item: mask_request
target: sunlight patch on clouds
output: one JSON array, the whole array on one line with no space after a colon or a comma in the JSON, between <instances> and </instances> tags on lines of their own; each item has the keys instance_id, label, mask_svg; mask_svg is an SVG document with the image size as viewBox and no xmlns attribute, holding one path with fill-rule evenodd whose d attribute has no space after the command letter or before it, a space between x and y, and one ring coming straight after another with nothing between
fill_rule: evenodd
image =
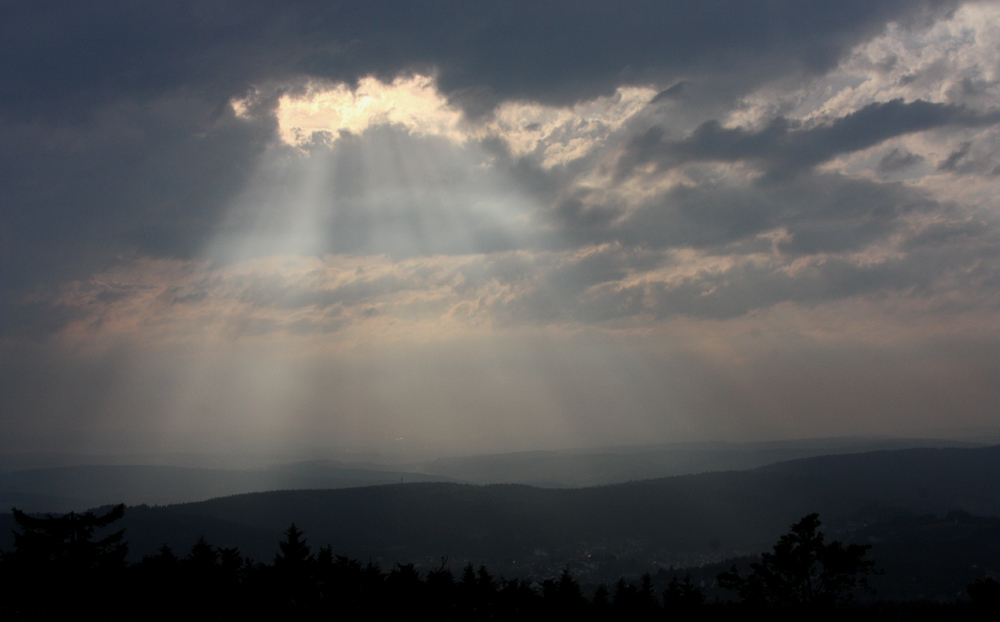
<instances>
[{"instance_id":1,"label":"sunlight patch on clouds","mask_svg":"<svg viewBox=\"0 0 1000 622\"><path fill-rule=\"evenodd\" d=\"M855 48L837 68L821 78L805 81L789 78L766 85L742 98L739 105L723 119L723 128L760 129L780 115L805 128L830 123L860 110L869 104L901 100L908 102L921 101L966 106L972 110L984 112L995 110L1000 99L1000 3L974 2L962 5L952 16L929 27L910 27L891 22L883 34ZM972 143L979 152L978 162L972 157L964 157L959 173L990 174L996 166L991 157L1000 150L1000 143L992 127L925 131L908 134L870 148L843 154L821 165L820 170L864 177L911 181L931 174L965 143ZM879 164L893 149L897 150L896 163L905 162L900 155L909 155L913 165L879 169Z\"/></svg>"},{"instance_id":2,"label":"sunlight patch on clouds","mask_svg":"<svg viewBox=\"0 0 1000 622\"><path fill-rule=\"evenodd\" d=\"M383 256L265 257L221 267L168 260L146 260L66 286L55 296L59 304L78 310L82 316L63 330L62 339L81 348L107 348L124 339L146 342L231 345L248 342L297 344L295 348L326 350L353 347L362 342L432 341L476 333L502 333L520 325L562 327L587 324L612 327L631 317L648 321L682 315L733 316L798 298L793 280L805 291L821 288L801 301L816 304L826 299L824 280L845 274L863 275L905 257L894 245L881 244L843 253L783 254L780 246L793 238L784 229L758 235L768 251L730 254L687 248L660 250L626 249L617 244L603 244L559 252L515 252L473 255L420 257L399 261ZM912 218L913 236L941 224ZM753 303L739 301L759 286L765 291L752 293Z\"/></svg>"},{"instance_id":3,"label":"sunlight patch on clouds","mask_svg":"<svg viewBox=\"0 0 1000 622\"><path fill-rule=\"evenodd\" d=\"M857 48L848 60L829 77L829 81L853 79L859 83L839 90L814 112L813 116L840 116L873 101L885 101L902 98L908 101L919 99L935 102L964 103L993 106L1000 96L1000 5L986 2L966 4L958 9L951 19L938 22L930 28L909 30L891 23L885 34Z\"/></svg>"},{"instance_id":4,"label":"sunlight patch on clouds","mask_svg":"<svg viewBox=\"0 0 1000 622\"><path fill-rule=\"evenodd\" d=\"M445 98L435 88L433 78L417 74L407 77L398 77L390 83L384 83L373 77L362 78L353 91L348 84L312 84L303 96L284 95L280 100L277 114L281 138L289 145L301 146L314 140L314 133L328 132L334 140L341 131L358 134L375 125L402 125L414 134L444 136L461 143L463 139L460 111L449 106Z\"/></svg>"},{"instance_id":5,"label":"sunlight patch on clouds","mask_svg":"<svg viewBox=\"0 0 1000 622\"><path fill-rule=\"evenodd\" d=\"M931 199L915 192L882 209L867 207L864 201L887 200L873 186L893 187L902 181L936 197L986 209L995 199L996 179L989 176L998 141L994 128L954 128L906 134L817 163L820 180L804 188L833 195L827 208L816 193L792 202L779 186L758 185L760 168L753 158L683 158L642 161L625 177L616 177L616 160L652 123L662 129L661 150L684 142L670 118L677 110L647 105L657 92L652 87L620 87L615 94L562 108L521 101L504 101L486 118L470 121L439 92L432 76L408 75L386 82L364 77L353 90L347 84L312 83L303 94L284 94L276 110L281 139L301 150L273 149L233 211L232 239L220 235L206 255L225 265L189 264L151 284L106 275L65 289L60 303L84 311L67 332L146 335L191 339L207 333L223 341L286 339L332 344L367 338L446 337L462 331L503 331L519 325L607 325L639 316L651 324L686 315L727 319L784 304L818 305L839 297L860 299L879 289L917 287L920 269L905 270L906 242L941 228L942 246L974 219L973 210L952 209L940 223L923 224L920 208ZM782 136L806 135L808 127L830 125L871 103L898 99L965 103L980 108L998 94L1000 7L980 4L963 7L952 19L921 31L892 26L885 35L857 48L844 65L819 79L768 85L744 98L722 126L753 128L783 115L801 124ZM483 141L500 138L513 157L549 171L558 198L507 191L519 183ZM872 199L850 194L862 186L830 185L838 174L867 181ZM532 235L555 223L571 248ZM236 113L249 116L252 101L235 101ZM857 224L848 221L852 201L861 203ZM956 175L969 175L968 183L954 184Z\"/></svg>"},{"instance_id":6,"label":"sunlight patch on clouds","mask_svg":"<svg viewBox=\"0 0 1000 622\"><path fill-rule=\"evenodd\" d=\"M504 102L495 113L495 118L486 126L488 131L494 132L506 140L514 156L519 157L538 151L542 152L541 164L546 167L564 164L588 154L592 149L645 107L656 94L656 90L649 87L620 87L614 95L579 103L570 108L558 108L527 102Z\"/></svg>"},{"instance_id":7,"label":"sunlight patch on clouds","mask_svg":"<svg viewBox=\"0 0 1000 622\"><path fill-rule=\"evenodd\" d=\"M444 137L458 144L491 137L502 137L515 157L538 153L543 167L550 168L584 156L648 104L658 91L650 87L620 87L613 96L604 96L563 108L522 101L508 101L501 104L487 120L476 124L464 121L461 111L450 105L436 88L434 78L420 75L395 78L390 84L371 77L363 78L355 89L346 84L313 83L304 94L285 94L279 101L277 116L282 140L291 146L305 147L313 143L336 140L342 131L357 135L374 126L391 125L406 128L412 135ZM237 115L246 115L249 108L247 101L237 100L231 103Z\"/></svg>"}]
</instances>

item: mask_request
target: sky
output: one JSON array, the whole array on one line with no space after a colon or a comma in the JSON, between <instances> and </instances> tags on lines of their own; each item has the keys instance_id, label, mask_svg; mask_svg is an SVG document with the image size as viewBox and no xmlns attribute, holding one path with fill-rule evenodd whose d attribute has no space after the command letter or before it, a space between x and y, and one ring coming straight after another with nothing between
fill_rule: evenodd
<instances>
[{"instance_id":1,"label":"sky","mask_svg":"<svg viewBox=\"0 0 1000 622\"><path fill-rule=\"evenodd\" d=\"M971 437L1000 430L1000 3L938 0L822 1L490 2L28 2L0 3L0 351L0 452L481 452L711 440L748 441L836 436Z\"/></svg>"}]
</instances>

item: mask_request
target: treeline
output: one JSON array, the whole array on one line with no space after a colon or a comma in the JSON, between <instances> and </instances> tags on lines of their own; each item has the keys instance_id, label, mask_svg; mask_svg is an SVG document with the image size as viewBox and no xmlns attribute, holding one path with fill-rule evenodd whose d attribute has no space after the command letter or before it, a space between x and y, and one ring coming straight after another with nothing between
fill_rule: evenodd
<instances>
[{"instance_id":1,"label":"treeline","mask_svg":"<svg viewBox=\"0 0 1000 622\"><path fill-rule=\"evenodd\" d=\"M657 589L649 573L633 584L623 580L586 594L570 572L538 582L492 576L487 567L468 565L456 576L446 565L420 573L413 564L396 564L390 569L335 554L328 546L314 551L295 524L287 530L272 563L260 563L243 556L237 548L218 548L200 538L185 555L166 547L134 564L126 563L127 546L123 530L95 537L123 516L124 505L102 515L91 513L36 518L15 510L14 549L0 556L0 619L39 620L76 617L99 620L395 620L488 621L549 619L600 620L650 620L723 619L763 612L773 619L840 619L846 615L874 619L968 619L991 615L989 608L997 603L999 583L986 581L969 587L977 605L852 605L851 596L875 570L864 558L867 547L824 542L817 515L806 516L744 575L734 569L719 576L720 583L732 590L734 601L707 603L703 590L686 577L674 577L664 589Z\"/></svg>"},{"instance_id":2,"label":"treeline","mask_svg":"<svg viewBox=\"0 0 1000 622\"><path fill-rule=\"evenodd\" d=\"M701 590L689 581L673 580L660 599L648 573L637 586L621 580L612 590L602 587L590 598L585 597L579 584L568 571L535 585L517 578L506 579L493 576L486 567L467 565L457 577L445 565L421 574L413 564L397 564L391 569L334 554L329 546L314 551L294 523L286 532L273 563L259 563L243 556L237 548L217 548L200 538L186 555L179 556L168 546L134 564L125 564L127 549L121 530L96 540L93 533L122 517L123 505L104 515L70 514L63 517L35 518L16 511L15 549L2 557L3 619L48 619L85 614L94 619L314 620L520 620L569 615L584 619L658 619L665 605L676 613L692 614L705 603Z\"/></svg>"}]
</instances>

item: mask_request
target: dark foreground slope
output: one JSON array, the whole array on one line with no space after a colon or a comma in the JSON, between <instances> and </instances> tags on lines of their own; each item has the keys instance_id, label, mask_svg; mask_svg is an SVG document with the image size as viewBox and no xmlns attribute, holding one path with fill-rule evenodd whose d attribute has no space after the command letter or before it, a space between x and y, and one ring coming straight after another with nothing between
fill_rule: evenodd
<instances>
[{"instance_id":1,"label":"dark foreground slope","mask_svg":"<svg viewBox=\"0 0 1000 622\"><path fill-rule=\"evenodd\" d=\"M597 587L581 570L564 567L554 576L498 576L485 566L420 569L411 564L393 564L391 568L335 555L326 547L314 555L295 526L288 529L273 563L254 563L236 549L214 547L201 539L183 559L165 548L135 564L126 563L122 532L98 539L89 536L94 528L112 529L126 507L119 504L105 513L40 518L14 513L21 534L16 551L0 556L0 620L33 620L80 618L100 620L365 620L504 621L569 619L583 621L656 620L726 620L750 618L823 621L830 620L995 620L1000 606L1000 583L980 576L965 585L949 586L949 597L931 602L921 593L905 602L878 600L850 601L865 592L856 581L873 573L872 563L864 560L867 548L817 540L815 513L796 523L775 548L773 557L762 561L771 571L755 570L752 578L735 572L707 575L707 582L724 586L722 598L706 593L719 590L687 575L683 580L663 569L628 582L624 577ZM812 582L820 563L825 581ZM830 567L831 555L840 561Z\"/></svg>"}]
</instances>

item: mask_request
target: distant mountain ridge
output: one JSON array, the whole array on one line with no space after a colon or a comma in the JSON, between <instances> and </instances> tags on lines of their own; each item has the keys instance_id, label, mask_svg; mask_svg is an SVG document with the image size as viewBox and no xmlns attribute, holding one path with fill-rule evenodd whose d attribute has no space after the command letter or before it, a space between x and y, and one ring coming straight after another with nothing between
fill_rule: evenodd
<instances>
[{"instance_id":1,"label":"distant mountain ridge","mask_svg":"<svg viewBox=\"0 0 1000 622\"><path fill-rule=\"evenodd\" d=\"M935 448L909 449L823 456L777 463L758 468L756 472L792 475L808 479L823 487L849 487L851 493L864 498L882 500L882 505L893 504L920 512L938 513L959 509L981 515L1000 516L1000 449L999 445L977 449Z\"/></svg>"},{"instance_id":2,"label":"distant mountain ridge","mask_svg":"<svg viewBox=\"0 0 1000 622\"><path fill-rule=\"evenodd\" d=\"M417 471L480 484L503 483L516 483L550 487L580 487L619 483L630 481L717 471L751 469L779 462L824 455L932 447L975 448L985 445L965 442L934 439L821 438L790 441L731 443L724 442L680 443L551 451L537 451L443 458L418 464Z\"/></svg>"},{"instance_id":3,"label":"distant mountain ridge","mask_svg":"<svg viewBox=\"0 0 1000 622\"><path fill-rule=\"evenodd\" d=\"M0 503L7 507L14 505L28 511L63 512L116 503L166 505L253 492L274 490L359 487L402 482L454 481L443 476L385 470L352 468L324 461L312 461L258 469L236 470L144 465L89 465L22 470L9 473L0 473Z\"/></svg>"},{"instance_id":4,"label":"distant mountain ridge","mask_svg":"<svg viewBox=\"0 0 1000 622\"><path fill-rule=\"evenodd\" d=\"M689 564L754 553L767 549L794 521L811 512L819 512L827 532L846 538L867 524L896 516L943 515L954 509L985 516L1000 516L1000 446L980 448L910 449L815 457L783 462L751 470L704 473L574 489L550 489L513 484L478 485L440 482L410 483L335 489L289 490L250 493L161 507L129 507L123 522L134 559L154 551L166 542L183 555L200 535L217 546L236 547L259 559L272 559L282 532L294 521L315 546L330 544L335 552L383 562L414 561L431 567L443 556L480 563L488 561L506 573L576 560L637 560L634 564ZM10 515L0 515L0 548L9 548Z\"/></svg>"},{"instance_id":5,"label":"distant mountain ridge","mask_svg":"<svg viewBox=\"0 0 1000 622\"><path fill-rule=\"evenodd\" d=\"M1000 450L999 446L975 449L915 449L817 457L780 463L752 470L706 473L576 489L549 489L518 485L476 485L449 483L415 483L326 490L290 490L250 493L164 507L130 507L124 520L135 555L151 552L167 541L183 552L202 533L213 536L219 546L238 546L246 552L266 559L273 554L278 535L294 521L315 545L330 544L339 553L390 560L432 560L444 555L465 559L528 559L541 550L553 555L576 555L582 550L644 550L643 555L664 560L700 554L719 556L762 551L802 515L819 511L828 529L843 531L880 513L938 513L959 509L989 516L1000 516Z\"/></svg>"},{"instance_id":6,"label":"distant mountain ridge","mask_svg":"<svg viewBox=\"0 0 1000 622\"><path fill-rule=\"evenodd\" d=\"M726 470L746 470L781 461L827 454L933 446L967 446L971 444L944 440L835 438L749 443L688 443L527 452L446 458L403 464L381 464L374 462L345 462L329 459L310 460L253 468L217 468L189 465L86 463L0 472L0 507L16 506L29 511L63 512L114 503L166 505L252 492L353 487L408 482L514 483L548 487L582 487Z\"/></svg>"}]
</instances>

